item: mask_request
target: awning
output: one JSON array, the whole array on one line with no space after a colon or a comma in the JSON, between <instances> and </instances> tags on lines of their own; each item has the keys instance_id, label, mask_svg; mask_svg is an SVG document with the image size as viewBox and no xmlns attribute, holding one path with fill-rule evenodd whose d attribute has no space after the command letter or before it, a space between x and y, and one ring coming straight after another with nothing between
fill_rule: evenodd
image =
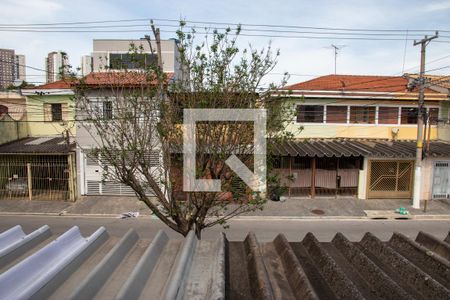
<instances>
[{"instance_id":1,"label":"awning","mask_svg":"<svg viewBox=\"0 0 450 300\"><path fill-rule=\"evenodd\" d=\"M68 147L66 140L62 137L29 137L17 140L16 140L0 145L0 154L67 154L67 153L75 150L75 143L72 142Z\"/></svg>"},{"instance_id":2,"label":"awning","mask_svg":"<svg viewBox=\"0 0 450 300\"><path fill-rule=\"evenodd\" d=\"M414 158L416 154L416 142L412 140L403 140L397 141L374 139L306 139L300 140L289 141L279 144L275 144L271 150L272 154L278 156L322 157L349 157L354 156L394 158ZM442 141L432 141L430 144L430 152L427 154L432 157L450 157L450 144Z\"/></svg>"}]
</instances>

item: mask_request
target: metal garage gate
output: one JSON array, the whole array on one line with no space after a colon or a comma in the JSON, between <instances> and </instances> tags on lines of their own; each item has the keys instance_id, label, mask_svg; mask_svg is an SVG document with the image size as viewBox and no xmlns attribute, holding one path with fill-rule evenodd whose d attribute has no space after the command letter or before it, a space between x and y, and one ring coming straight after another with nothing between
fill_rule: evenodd
<instances>
[{"instance_id":1,"label":"metal garage gate","mask_svg":"<svg viewBox=\"0 0 450 300\"><path fill-rule=\"evenodd\" d=\"M101 161L98 155L96 156L83 153L84 160L84 164L85 190L87 195L98 195L121 196L137 196L133 189L129 186L125 184L105 179L103 175L103 170L108 168L108 165ZM157 153L152 156L148 158L153 161L158 159ZM147 195L152 196L154 195L153 191L149 189L146 193ZM155 164L158 162L154 162L151 164Z\"/></svg>"},{"instance_id":2,"label":"metal garage gate","mask_svg":"<svg viewBox=\"0 0 450 300\"><path fill-rule=\"evenodd\" d=\"M433 169L433 176L432 199L450 199L450 161L438 161L434 162Z\"/></svg>"},{"instance_id":3,"label":"metal garage gate","mask_svg":"<svg viewBox=\"0 0 450 300\"><path fill-rule=\"evenodd\" d=\"M414 163L411 161L385 161L375 160L369 162L369 175L368 194L368 198L383 198L387 199L392 198L412 198L413 183Z\"/></svg>"}]
</instances>

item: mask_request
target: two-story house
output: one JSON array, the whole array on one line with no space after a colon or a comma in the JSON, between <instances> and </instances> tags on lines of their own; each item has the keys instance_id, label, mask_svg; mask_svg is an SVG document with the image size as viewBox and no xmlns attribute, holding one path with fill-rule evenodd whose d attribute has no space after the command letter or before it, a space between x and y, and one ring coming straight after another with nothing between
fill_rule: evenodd
<instances>
[{"instance_id":1,"label":"two-story house","mask_svg":"<svg viewBox=\"0 0 450 300\"><path fill-rule=\"evenodd\" d=\"M288 196L314 197L319 196L346 196L370 199L411 198L413 192L414 164L416 148L418 110L417 105L418 93L417 88L412 88L408 79L404 77L378 76L329 75L285 87L289 92L285 98L286 104L296 110L296 116L286 128L295 135L295 140L278 146L273 153L280 157L277 172L283 174L283 183L289 187ZM425 91L425 106L429 122L425 129L425 159L422 170L422 199L430 199L434 197L442 197L443 192L432 187L434 161L448 161L450 157L450 145L438 139L438 120L442 118L441 105L449 97L444 93L428 88ZM450 188L446 187L446 196L450 195Z\"/></svg>"},{"instance_id":2,"label":"two-story house","mask_svg":"<svg viewBox=\"0 0 450 300\"><path fill-rule=\"evenodd\" d=\"M146 65L153 64L158 60L156 52L157 46L155 41L150 42L144 39L135 40L101 39L94 39L93 44L92 61L92 72L85 76L83 81L86 87L86 93L92 104L100 109L104 114L104 118L114 118L116 114L111 103L112 99L111 92L114 87L135 88L145 83L146 79L133 76L142 69L142 62ZM104 172L105 166L100 157L94 157L89 153L97 147L101 146L92 135L93 130L89 130L87 124L82 124L81 120L77 125L77 134L76 138L77 152L78 187L80 195L126 195L135 196L134 192L130 187L123 184L105 179ZM161 40L162 69L167 75L169 81L176 78L180 68L178 59L179 54L176 40ZM130 54L131 44L138 49L137 53ZM156 161L157 158L150 158Z\"/></svg>"},{"instance_id":3,"label":"two-story house","mask_svg":"<svg viewBox=\"0 0 450 300\"><path fill-rule=\"evenodd\" d=\"M22 90L22 95L16 99L8 99L8 103L3 101L2 106L7 106L8 114L17 118L16 122L18 132L15 137L0 145L0 197L10 199L49 200L67 200L74 201L76 197L76 179L74 141L75 129L74 116L73 93L68 82L60 81L49 84ZM9 132L2 129L2 134ZM10 119L7 124L13 124Z\"/></svg>"}]
</instances>

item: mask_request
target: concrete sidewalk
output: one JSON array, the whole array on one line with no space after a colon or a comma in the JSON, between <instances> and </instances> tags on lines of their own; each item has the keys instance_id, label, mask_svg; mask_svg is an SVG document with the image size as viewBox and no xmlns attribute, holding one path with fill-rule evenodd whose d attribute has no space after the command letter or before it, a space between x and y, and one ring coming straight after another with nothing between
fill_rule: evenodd
<instances>
[{"instance_id":1,"label":"concrete sidewalk","mask_svg":"<svg viewBox=\"0 0 450 300\"><path fill-rule=\"evenodd\" d=\"M292 218L364 218L376 216L382 218L383 216L402 217L394 211L400 207L405 207L412 217L423 218L435 216L445 216L450 218L450 201L444 200L437 200L429 201L427 211L412 209L409 200L362 200L351 198L320 198L312 199L292 198L282 202L268 201L263 209L243 214L239 217L248 218L257 217ZM0 200L0 213L7 214L41 214L64 215L118 215L128 211L139 212L141 216L152 214L145 204L132 197L88 196L80 199L73 203L61 201L39 201L17 200Z\"/></svg>"}]
</instances>

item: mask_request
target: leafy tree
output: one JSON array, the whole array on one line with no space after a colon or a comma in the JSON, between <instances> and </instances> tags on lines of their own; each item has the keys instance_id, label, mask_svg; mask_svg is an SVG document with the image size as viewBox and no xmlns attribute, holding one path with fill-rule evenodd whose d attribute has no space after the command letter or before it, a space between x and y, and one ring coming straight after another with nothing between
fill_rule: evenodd
<instances>
[{"instance_id":1,"label":"leafy tree","mask_svg":"<svg viewBox=\"0 0 450 300\"><path fill-rule=\"evenodd\" d=\"M276 65L279 52L272 51L270 43L266 49L257 50L250 47L241 50L236 42L242 29L210 30L198 44L195 29L188 31L182 21L177 34L178 59L179 71L174 75L163 73L159 48L152 42L151 47L157 55L158 59L150 63L143 54L143 48L132 44L126 62L109 62L123 66L133 65L133 70L124 69L120 72L105 71L98 75L100 84L95 90L83 78L79 81L75 94L81 124L88 129L98 146L92 154L99 155L106 166L105 179L118 181L128 185L158 218L174 230L184 235L194 229L199 238L203 229L219 224L226 226L226 220L242 213L262 208L267 198L265 194L253 193L244 183L224 162L234 152L251 170L253 163L253 122L201 122L197 124L197 141L196 170L197 178L220 179L223 192L185 192L182 188L182 170L183 108L266 108L268 116L267 129L268 151L272 145L291 137L282 130L293 116L290 108L284 106L280 100L283 95L279 88L285 81L263 87L263 79ZM108 103L107 110L92 100L99 95ZM268 176L270 187L278 185L276 177ZM154 30L157 42L160 34Z\"/></svg>"}]
</instances>

